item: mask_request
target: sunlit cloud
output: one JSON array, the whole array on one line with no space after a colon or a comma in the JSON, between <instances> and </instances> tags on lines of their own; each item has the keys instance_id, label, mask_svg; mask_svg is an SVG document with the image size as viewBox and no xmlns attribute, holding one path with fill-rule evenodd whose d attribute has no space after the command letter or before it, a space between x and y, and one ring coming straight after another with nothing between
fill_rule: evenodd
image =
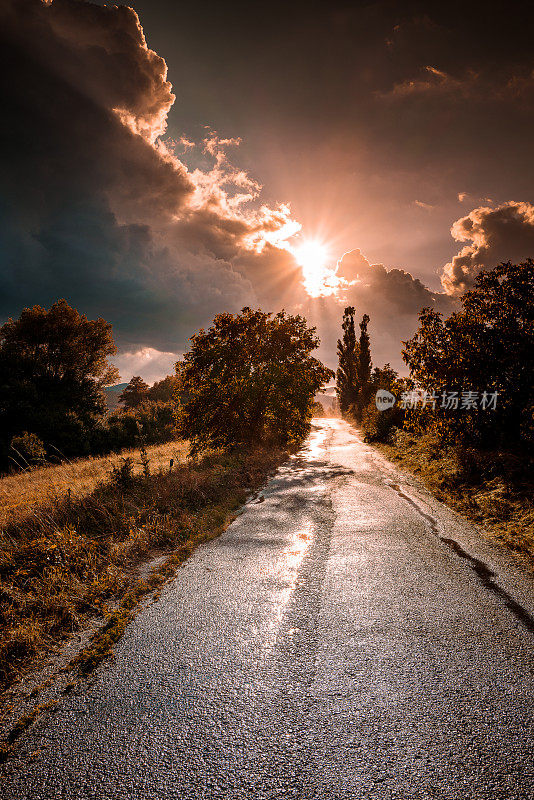
<instances>
[{"instance_id":1,"label":"sunlit cloud","mask_svg":"<svg viewBox=\"0 0 534 800\"><path fill-rule=\"evenodd\" d=\"M113 359L113 363L119 370L121 378L124 382L128 382L134 375L140 375L149 383L174 373L174 365L181 356L181 353L177 353L161 351L151 347L143 347L137 350L123 352Z\"/></svg>"},{"instance_id":2,"label":"sunlit cloud","mask_svg":"<svg viewBox=\"0 0 534 800\"><path fill-rule=\"evenodd\" d=\"M496 207L483 206L475 209L465 216L457 220L451 227L451 234L457 242L469 242L444 266L441 280L445 291L451 295L459 295L472 287L476 275L483 269L491 269L504 260L520 261L532 256L534 252L534 207L531 203L511 201Z\"/></svg>"},{"instance_id":3,"label":"sunlit cloud","mask_svg":"<svg viewBox=\"0 0 534 800\"><path fill-rule=\"evenodd\" d=\"M389 349L399 349L398 334L409 335L420 306L433 298L409 273L371 264L355 250L339 259L348 246L340 244L339 197L322 209L315 198L323 190L318 176L312 193L315 218L305 226L285 197L267 202L260 179L240 165L241 138L226 136L205 125L199 138L167 130L167 117L175 99L164 59L148 48L137 13L126 6L103 6L66 0L45 5L38 0L26 0L24 23L21 27L17 0L7 0L6 29L18 44L14 52L16 81L10 84L5 106L7 117L18 123L5 129L4 190L14 201L3 210L0 286L0 314L6 317L33 303L48 304L62 296L85 313L110 320L121 353L117 362L124 379L138 373L150 381L170 371L177 354L187 348L188 337L222 311L235 312L248 305L275 311L281 308L309 315L331 352L335 347L343 303L355 301L361 312L371 312L377 319L400 312L404 321ZM27 147L27 131L36 131L35 146ZM53 92L54 104L35 102Z\"/></svg>"}]
</instances>

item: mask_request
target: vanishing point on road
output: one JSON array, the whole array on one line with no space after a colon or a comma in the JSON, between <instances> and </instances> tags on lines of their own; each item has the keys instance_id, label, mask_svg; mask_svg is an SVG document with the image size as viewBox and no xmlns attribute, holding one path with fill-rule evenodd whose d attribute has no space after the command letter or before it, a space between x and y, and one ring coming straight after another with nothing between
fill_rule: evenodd
<instances>
[{"instance_id":1,"label":"vanishing point on road","mask_svg":"<svg viewBox=\"0 0 534 800\"><path fill-rule=\"evenodd\" d=\"M197 550L154 602L144 606L116 648L114 658L100 665L94 682L63 698L53 714L44 714L20 740L15 758L6 764L0 792L6 800L39 799L180 800L207 798L404 799L511 800L534 797L533 692L534 581L520 563L439 502L360 439L358 432L339 419L316 420L304 448L287 462L220 537Z\"/></svg>"}]
</instances>

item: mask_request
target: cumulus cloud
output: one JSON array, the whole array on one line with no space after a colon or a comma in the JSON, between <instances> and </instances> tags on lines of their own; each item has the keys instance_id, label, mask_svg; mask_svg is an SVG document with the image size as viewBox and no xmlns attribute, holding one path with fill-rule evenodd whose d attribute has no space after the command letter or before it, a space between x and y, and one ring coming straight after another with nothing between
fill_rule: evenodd
<instances>
[{"instance_id":1,"label":"cumulus cloud","mask_svg":"<svg viewBox=\"0 0 534 800\"><path fill-rule=\"evenodd\" d=\"M343 255L338 263L337 270L338 277L344 279L347 285L347 297L353 299L376 296L380 304L386 305L397 314L412 314L425 306L436 305L440 300L449 305L446 298L439 293L433 293L419 280L406 271L398 268L388 269L383 264L371 264L358 248Z\"/></svg>"},{"instance_id":2,"label":"cumulus cloud","mask_svg":"<svg viewBox=\"0 0 534 800\"><path fill-rule=\"evenodd\" d=\"M400 355L401 341L411 337L416 329L419 312L424 307L432 306L446 315L451 314L455 304L447 295L431 291L409 273L399 268L387 269L383 264L372 264L358 248L344 254L337 264L337 273L341 286L339 296L316 299L308 302L305 308L305 315L317 326L323 342L320 354L331 364L336 364L335 345L340 333L340 317L343 307L350 305L355 307L357 316L361 318L367 312L371 320L369 327L375 364L380 366L389 361L394 368L402 372L407 372Z\"/></svg>"},{"instance_id":3,"label":"cumulus cloud","mask_svg":"<svg viewBox=\"0 0 534 800\"><path fill-rule=\"evenodd\" d=\"M145 346L166 350L184 343L192 330L207 323L217 311L259 303L264 289L298 290L296 265L286 249L286 240L300 228L287 205L272 206L260 202L261 186L228 158L229 149L239 145L239 140L219 138L212 130L196 145L183 136L176 144L163 138L169 109L175 100L165 61L148 46L135 10L122 6L102 6L71 0L7 0L0 13L6 53L15 70L2 107L12 125L3 131L3 153L7 168L2 177L3 202L0 224L6 235L2 257L0 315L16 314L24 304L49 303L61 295L89 314L102 314L112 321L120 347ZM201 165L190 169L176 153L185 152Z\"/></svg>"},{"instance_id":4,"label":"cumulus cloud","mask_svg":"<svg viewBox=\"0 0 534 800\"><path fill-rule=\"evenodd\" d=\"M5 168L1 176L0 231L4 243L0 257L0 316L18 315L22 307L36 303L47 305L62 296L85 313L111 320L121 353L121 371L140 372L151 379L168 370L169 360L186 347L188 336L222 310L235 311L246 305L306 312L326 342L322 352L332 365L343 305L349 302L370 315L377 331L376 360L390 360L399 350L399 339L412 334L421 306L446 302L405 271L372 264L357 250L345 254L338 264L339 295L315 300L308 298L290 242L301 228L288 205L263 202L261 185L229 157L241 140L222 137L207 127L204 140L196 143L183 136L174 141L165 136L168 112L175 100L165 61L148 46L135 10L122 6L101 6L75 0L5 0L0 11L3 54L10 63L12 77L1 105L8 123L1 132Z\"/></svg>"},{"instance_id":5,"label":"cumulus cloud","mask_svg":"<svg viewBox=\"0 0 534 800\"><path fill-rule=\"evenodd\" d=\"M119 370L122 381L127 382L135 375L141 375L145 381L150 384L164 376L174 373L174 364L184 354L161 351L148 347L144 347L134 351L125 351L112 360Z\"/></svg>"},{"instance_id":6,"label":"cumulus cloud","mask_svg":"<svg viewBox=\"0 0 534 800\"><path fill-rule=\"evenodd\" d=\"M444 266L441 280L445 291L450 295L460 295L472 286L476 275L480 270L493 268L502 261L520 261L534 256L534 205L527 202L515 202L511 201L495 207L479 207L455 222L451 229L452 237L459 242L470 242Z\"/></svg>"}]
</instances>

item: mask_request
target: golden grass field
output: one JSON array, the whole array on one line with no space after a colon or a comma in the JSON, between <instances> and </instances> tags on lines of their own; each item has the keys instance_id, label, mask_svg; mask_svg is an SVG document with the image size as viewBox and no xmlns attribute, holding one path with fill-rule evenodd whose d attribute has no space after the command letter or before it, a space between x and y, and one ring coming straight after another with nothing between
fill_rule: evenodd
<instances>
[{"instance_id":1,"label":"golden grass field","mask_svg":"<svg viewBox=\"0 0 534 800\"><path fill-rule=\"evenodd\" d=\"M130 457L134 459L134 473L138 474L143 471L140 459L140 448L124 450L120 455L115 453L100 457L81 458L56 465L51 465L32 469L0 478L0 527L28 516L38 506L45 506L56 501L67 494L70 489L72 499L86 496L101 482L108 478L112 468L121 463L121 458ZM168 443L146 447L152 472L168 468L171 457L177 465L186 459L188 446L184 441L173 441Z\"/></svg>"}]
</instances>

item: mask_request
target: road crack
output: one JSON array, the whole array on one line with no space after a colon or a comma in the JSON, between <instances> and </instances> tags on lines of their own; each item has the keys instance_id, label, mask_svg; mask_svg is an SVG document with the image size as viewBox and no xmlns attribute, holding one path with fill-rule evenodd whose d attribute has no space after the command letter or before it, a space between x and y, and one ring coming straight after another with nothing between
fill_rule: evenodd
<instances>
[{"instance_id":1,"label":"road crack","mask_svg":"<svg viewBox=\"0 0 534 800\"><path fill-rule=\"evenodd\" d=\"M385 483L389 486L422 517L427 524L431 532L440 542L444 544L456 555L467 562L483 586L490 591L503 602L506 607L513 615L530 633L534 634L534 619L530 612L509 594L496 580L496 573L490 569L486 563L470 554L455 540L449 537L443 536L439 533L437 520L431 515L427 513L410 497L402 491L399 485L386 479Z\"/></svg>"}]
</instances>

